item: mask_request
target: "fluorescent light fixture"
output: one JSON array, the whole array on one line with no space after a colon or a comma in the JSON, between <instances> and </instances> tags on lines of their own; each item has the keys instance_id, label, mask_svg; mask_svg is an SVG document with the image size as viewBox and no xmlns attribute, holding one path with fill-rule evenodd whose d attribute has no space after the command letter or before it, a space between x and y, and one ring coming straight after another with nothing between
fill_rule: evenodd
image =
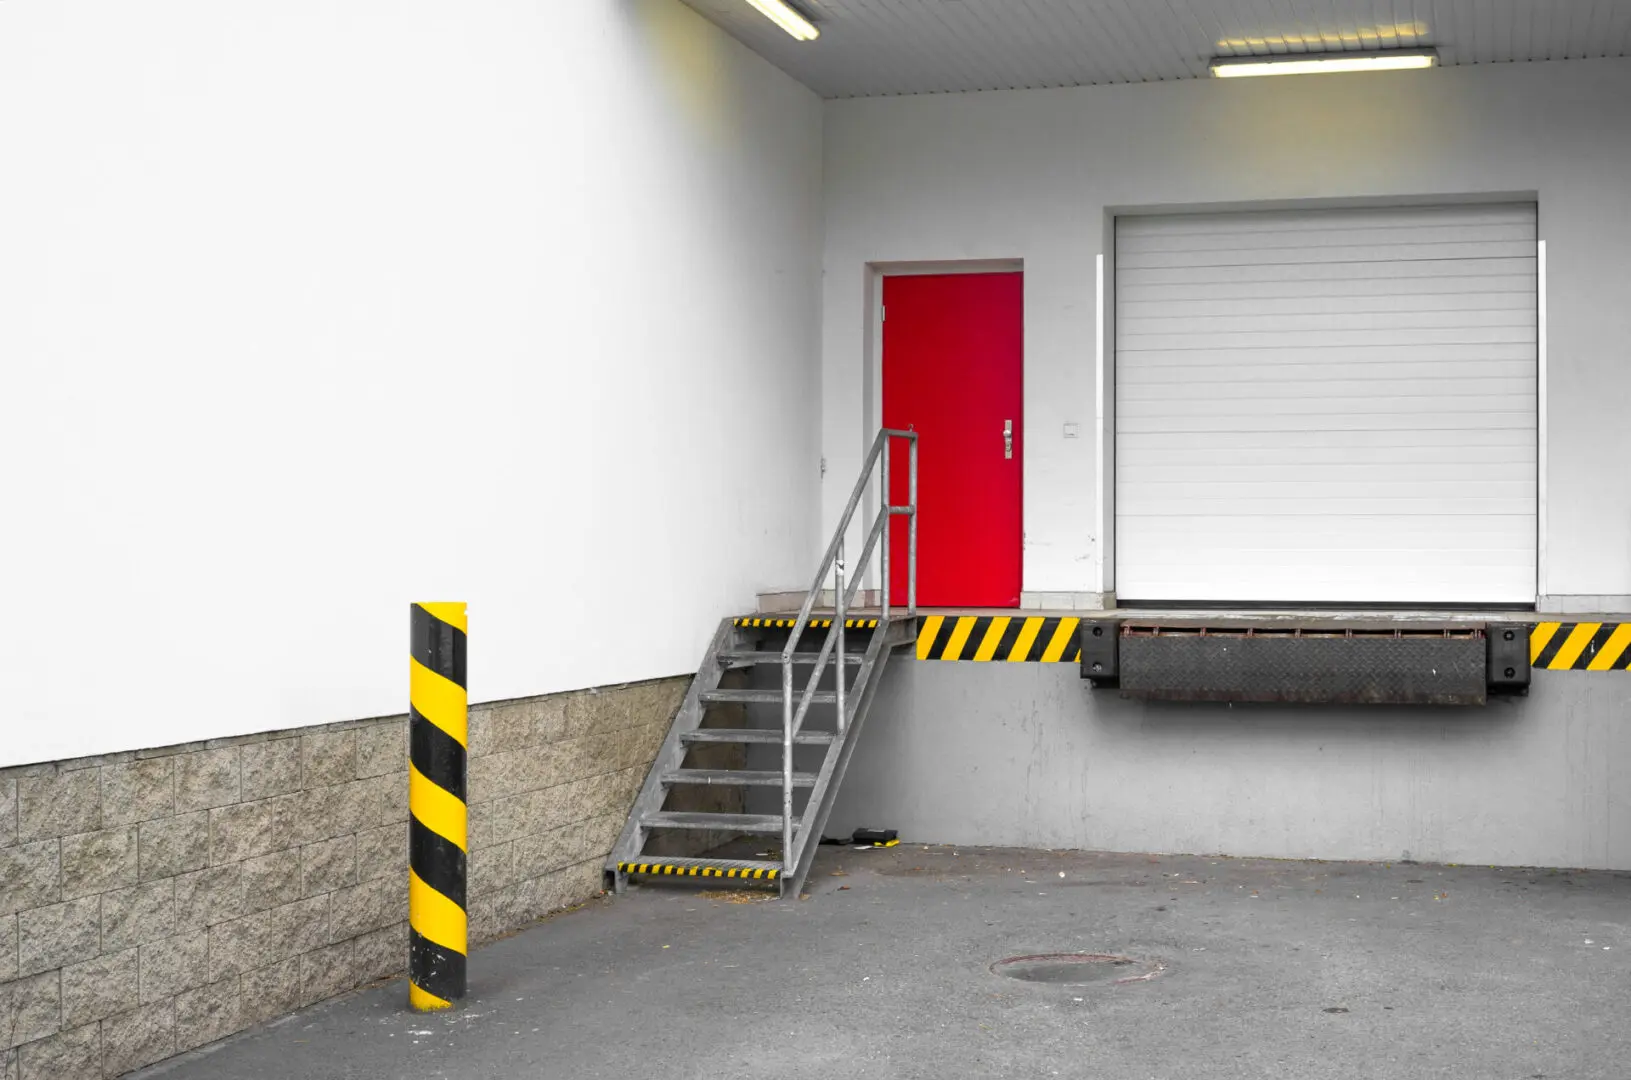
<instances>
[{"instance_id":1,"label":"fluorescent light fixture","mask_svg":"<svg viewBox=\"0 0 1631 1080\"><path fill-rule=\"evenodd\" d=\"M1214 77L1223 78L1412 69L1432 67L1437 63L1436 49L1400 49L1363 53L1295 54L1218 58L1211 61L1211 72Z\"/></svg>"},{"instance_id":2,"label":"fluorescent light fixture","mask_svg":"<svg viewBox=\"0 0 1631 1080\"><path fill-rule=\"evenodd\" d=\"M819 35L819 29L806 18L782 0L747 0L750 4L794 38L801 41L815 40Z\"/></svg>"}]
</instances>

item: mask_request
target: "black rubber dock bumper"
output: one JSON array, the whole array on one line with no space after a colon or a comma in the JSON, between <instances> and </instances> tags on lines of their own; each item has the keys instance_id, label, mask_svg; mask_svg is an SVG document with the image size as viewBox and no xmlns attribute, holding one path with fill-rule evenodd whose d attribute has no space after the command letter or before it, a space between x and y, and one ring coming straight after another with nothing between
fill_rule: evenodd
<instances>
[{"instance_id":1,"label":"black rubber dock bumper","mask_svg":"<svg viewBox=\"0 0 1631 1080\"><path fill-rule=\"evenodd\" d=\"M1082 620L1080 625L1081 675L1097 688L1118 688L1123 697L1165 701L1401 705L1482 705L1493 695L1526 694L1530 680L1529 625L1512 623L1426 623L1415 621L1288 620L1284 618L1170 622L1122 616Z\"/></svg>"}]
</instances>

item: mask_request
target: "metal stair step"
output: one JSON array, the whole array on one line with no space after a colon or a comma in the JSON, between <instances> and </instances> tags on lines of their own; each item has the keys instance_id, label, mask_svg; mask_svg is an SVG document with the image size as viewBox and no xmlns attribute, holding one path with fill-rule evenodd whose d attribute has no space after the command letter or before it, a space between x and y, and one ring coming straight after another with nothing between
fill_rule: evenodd
<instances>
[{"instance_id":1,"label":"metal stair step","mask_svg":"<svg viewBox=\"0 0 1631 1080\"><path fill-rule=\"evenodd\" d=\"M773 835L780 835L783 830L783 817L779 815L766 815L658 811L642 815L641 825L648 828L697 829Z\"/></svg>"},{"instance_id":2,"label":"metal stair step","mask_svg":"<svg viewBox=\"0 0 1631 1080\"><path fill-rule=\"evenodd\" d=\"M623 830L604 867L608 886L620 891L631 877L659 885L658 878L731 879L733 885L768 887L785 895L796 894L815 856L816 846L877 685L876 676L894 653L916 641L918 619L904 616L870 621L883 637L868 631L846 650L842 667L847 719L822 710L792 739L797 746L815 747L792 778L805 804L792 822L778 814L718 814L662 810L670 792L685 785L714 785L771 792L780 788L783 778L779 759L754 763L758 769L684 768L687 747L702 745L783 745L783 729L768 716L733 720L716 712L713 718L740 726L704 728L705 706L728 703L774 709L783 702L781 688L715 689L724 669L743 670L758 664L761 672L780 666L782 658L772 621L767 618L751 629L773 631L758 642L743 632L750 620L729 618L720 622L685 706L674 716L656 768L649 771ZM794 825L790 852L765 852L750 860L653 855L645 852L650 837L671 829L696 836L748 834L781 848L789 824ZM812 646L795 651L789 658L807 676L820 652ZM836 703L837 687L810 693L810 701L829 709ZM840 718L851 721L847 733L830 730ZM821 644L812 638L800 643L806 646ZM782 809L768 805L754 809Z\"/></svg>"},{"instance_id":3,"label":"metal stair step","mask_svg":"<svg viewBox=\"0 0 1631 1080\"><path fill-rule=\"evenodd\" d=\"M774 689L718 689L702 692L699 696L699 700L704 703L782 704L783 698L782 691ZM836 694L832 691L816 691L811 696L811 704L832 704L836 702ZM794 701L795 709L802 698L802 691L795 691Z\"/></svg>"},{"instance_id":4,"label":"metal stair step","mask_svg":"<svg viewBox=\"0 0 1631 1080\"><path fill-rule=\"evenodd\" d=\"M784 774L780 771L682 769L664 771L662 781L669 784L766 786L781 786ZM814 785L817 776L812 773L796 772L792 775L794 787L809 787Z\"/></svg>"},{"instance_id":5,"label":"metal stair step","mask_svg":"<svg viewBox=\"0 0 1631 1080\"><path fill-rule=\"evenodd\" d=\"M752 729L701 728L681 733L683 742L761 744L771 744L780 745L783 741L783 733L776 729ZM830 744L835 738L835 733L829 731L805 730L795 736L795 743L802 745Z\"/></svg>"},{"instance_id":6,"label":"metal stair step","mask_svg":"<svg viewBox=\"0 0 1631 1080\"><path fill-rule=\"evenodd\" d=\"M739 629L790 632L797 620L794 614L738 617L732 620L733 625ZM873 614L859 616L847 612L845 623L847 633L868 633L880 628L880 616ZM812 613L802 633L814 632L824 634L832 628L834 612L828 611L823 613Z\"/></svg>"},{"instance_id":7,"label":"metal stair step","mask_svg":"<svg viewBox=\"0 0 1631 1080\"><path fill-rule=\"evenodd\" d=\"M618 869L624 873L636 875L742 879L774 881L780 877L783 869L780 863L766 861L671 857L638 857L633 861L619 862Z\"/></svg>"},{"instance_id":8,"label":"metal stair step","mask_svg":"<svg viewBox=\"0 0 1631 1080\"><path fill-rule=\"evenodd\" d=\"M727 651L720 653L719 657L722 663L780 664L782 657L781 652L767 651ZM813 652L796 652L791 659L795 665L809 665L815 662L818 654ZM846 650L845 661L848 665L858 666L865 661L865 653ZM829 663L834 658L830 656Z\"/></svg>"}]
</instances>

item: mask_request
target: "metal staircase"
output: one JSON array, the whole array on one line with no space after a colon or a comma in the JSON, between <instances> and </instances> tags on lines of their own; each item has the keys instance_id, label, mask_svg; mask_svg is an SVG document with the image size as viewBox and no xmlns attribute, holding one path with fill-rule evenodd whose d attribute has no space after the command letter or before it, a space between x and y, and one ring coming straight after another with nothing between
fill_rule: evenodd
<instances>
[{"instance_id":1,"label":"metal staircase","mask_svg":"<svg viewBox=\"0 0 1631 1080\"><path fill-rule=\"evenodd\" d=\"M722 621L604 868L609 887L621 893L630 877L731 879L776 887L783 896L798 893L813 861L823 829L890 654L916 640L917 433L884 429L877 435L811 587L796 617L750 616ZM846 586L845 538L868 485L881 463L880 506ZM890 523L896 515L908 518L908 594L904 614L890 606ZM890 447L895 439L909 443L909 496L905 506L889 503ZM875 613L857 614L853 604L869 558L881 545L880 606ZM704 853L743 836L763 836L776 846L747 858L714 856ZM727 763L702 761L715 746L740 748ZM701 792L730 807L689 808ZM831 574L832 611L816 612ZM825 630L816 649L805 639L806 630ZM675 847L687 854L665 854Z\"/></svg>"}]
</instances>

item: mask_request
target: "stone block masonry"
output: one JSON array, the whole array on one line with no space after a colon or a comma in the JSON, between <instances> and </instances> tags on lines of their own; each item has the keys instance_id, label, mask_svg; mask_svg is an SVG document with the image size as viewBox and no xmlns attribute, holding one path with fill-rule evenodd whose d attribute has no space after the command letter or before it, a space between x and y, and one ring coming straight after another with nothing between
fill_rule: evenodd
<instances>
[{"instance_id":1,"label":"stone block masonry","mask_svg":"<svg viewBox=\"0 0 1631 1080\"><path fill-rule=\"evenodd\" d=\"M405 969L407 952L407 718L390 717L0 770L0 1080L112 1078ZM505 933L599 893L602 866L690 682L684 677L470 707L468 904L472 945ZM472 986L481 985L479 955L472 962Z\"/></svg>"}]
</instances>

